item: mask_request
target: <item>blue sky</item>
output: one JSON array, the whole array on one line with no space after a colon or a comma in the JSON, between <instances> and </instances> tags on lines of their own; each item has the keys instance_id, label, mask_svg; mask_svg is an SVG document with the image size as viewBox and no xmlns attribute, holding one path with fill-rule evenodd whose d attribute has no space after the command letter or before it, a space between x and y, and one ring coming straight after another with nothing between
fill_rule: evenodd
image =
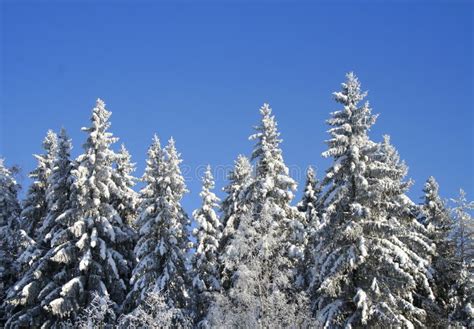
<instances>
[{"instance_id":1,"label":"blue sky","mask_svg":"<svg viewBox=\"0 0 474 329\"><path fill-rule=\"evenodd\" d=\"M330 112L339 108L330 94L338 90L346 72L353 71L359 76L375 113L381 114L370 135L377 141L384 134L390 134L402 157L410 167L409 176L416 181L409 195L418 202L425 179L432 174L440 181L442 197L452 197L461 186L474 199L473 156L474 143L473 122L473 4L469 1L442 1L422 2L394 1L384 4L374 1L323 3L276 1L173 2L129 1L39 1L33 2L4 0L1 4L0 153L10 165L18 163L23 169L22 185L28 185L27 173L36 166L32 154L41 152L41 142L47 130L65 127L73 139L75 156L81 151L85 136L79 129L89 124L90 112L98 96L103 98L112 112L112 132L126 144L137 163L137 174L141 175L144 169L146 151L155 132L164 142L173 135L184 160L187 182L191 192L183 201L188 212L199 205L200 183L196 175L208 163L215 167L228 168L239 153L250 155L253 145L248 138L260 118L258 110L264 101L271 104L282 132L284 157L297 179L303 181L302 173L308 164L316 165L321 176L330 163L319 155L326 149L324 140L328 138L325 122ZM221 189L225 181L218 176L217 189Z\"/></svg>"}]
</instances>

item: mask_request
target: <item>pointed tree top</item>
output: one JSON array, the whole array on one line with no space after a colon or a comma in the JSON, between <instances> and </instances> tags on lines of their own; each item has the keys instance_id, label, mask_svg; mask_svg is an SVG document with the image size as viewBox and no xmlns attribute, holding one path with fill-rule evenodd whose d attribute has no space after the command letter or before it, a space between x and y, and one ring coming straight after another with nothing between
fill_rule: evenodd
<instances>
[{"instance_id":1,"label":"pointed tree top","mask_svg":"<svg viewBox=\"0 0 474 329\"><path fill-rule=\"evenodd\" d=\"M99 108L105 108L106 104L105 103L101 98L97 98L96 103L96 107Z\"/></svg>"},{"instance_id":2,"label":"pointed tree top","mask_svg":"<svg viewBox=\"0 0 474 329\"><path fill-rule=\"evenodd\" d=\"M152 139L152 143L155 144L157 144L161 146L160 140L157 134L155 133Z\"/></svg>"},{"instance_id":3,"label":"pointed tree top","mask_svg":"<svg viewBox=\"0 0 474 329\"><path fill-rule=\"evenodd\" d=\"M203 186L203 190L212 190L215 186L214 178L212 174L211 166L209 164L206 166L206 170L202 179Z\"/></svg>"},{"instance_id":4,"label":"pointed tree top","mask_svg":"<svg viewBox=\"0 0 474 329\"><path fill-rule=\"evenodd\" d=\"M342 91L336 92L333 93L336 101L345 105L350 105L355 106L362 100L367 96L367 92L361 92L361 85L358 79L354 73L350 72L351 73L346 74L346 81L342 83Z\"/></svg>"},{"instance_id":5,"label":"pointed tree top","mask_svg":"<svg viewBox=\"0 0 474 329\"><path fill-rule=\"evenodd\" d=\"M438 194L439 186L439 185L436 180L433 176L430 176L427 180L424 188L425 192L430 192L433 194Z\"/></svg>"},{"instance_id":6,"label":"pointed tree top","mask_svg":"<svg viewBox=\"0 0 474 329\"><path fill-rule=\"evenodd\" d=\"M170 137L168 141L168 143L166 147L170 152L176 151L176 145L175 141L173 137Z\"/></svg>"},{"instance_id":7,"label":"pointed tree top","mask_svg":"<svg viewBox=\"0 0 474 329\"><path fill-rule=\"evenodd\" d=\"M179 163L183 162L182 161L180 158L180 153L177 152L175 141L173 137L170 137L169 141L168 139L168 144L165 148L165 151L167 155L168 159L168 161L175 160Z\"/></svg>"},{"instance_id":8,"label":"pointed tree top","mask_svg":"<svg viewBox=\"0 0 474 329\"><path fill-rule=\"evenodd\" d=\"M264 103L262 107L260 109L261 114L265 116L269 116L272 112L272 110L269 104L268 103Z\"/></svg>"}]
</instances>

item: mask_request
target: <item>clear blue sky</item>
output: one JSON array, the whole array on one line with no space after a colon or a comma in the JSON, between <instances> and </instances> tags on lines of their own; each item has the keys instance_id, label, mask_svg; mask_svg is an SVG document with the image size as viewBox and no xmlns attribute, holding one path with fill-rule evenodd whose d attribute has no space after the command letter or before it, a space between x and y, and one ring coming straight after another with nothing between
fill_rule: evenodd
<instances>
[{"instance_id":1,"label":"clear blue sky","mask_svg":"<svg viewBox=\"0 0 474 329\"><path fill-rule=\"evenodd\" d=\"M324 140L328 138L325 122L330 112L339 108L330 94L339 89L345 73L352 70L359 76L375 112L381 115L371 134L376 141L387 132L410 168L409 174L416 182L409 195L418 203L424 180L432 174L440 181L442 196L451 198L462 186L474 199L473 180L473 6L471 1L393 1L385 5L377 1L324 3L265 1L184 2L108 1L95 4L91 1L5 1L1 1L0 153L10 165L17 164L23 168L22 185L29 184L26 174L36 166L32 154L41 152L41 142L48 128L66 127L73 139L75 156L81 151L85 136L79 128L89 125L90 112L97 97L103 98L112 112L112 131L129 148L138 167L137 174L142 175L147 149L155 132L165 141L173 135L187 167L187 182L191 192L183 202L189 212L199 204L200 183L193 172L206 164L228 167L239 153L250 154L254 143L247 140L259 118L258 108L267 101L273 108L282 132L284 157L289 167L305 169L308 164L316 165L321 175L330 163L319 155L326 149ZM216 185L220 191L225 182L220 176Z\"/></svg>"}]
</instances>

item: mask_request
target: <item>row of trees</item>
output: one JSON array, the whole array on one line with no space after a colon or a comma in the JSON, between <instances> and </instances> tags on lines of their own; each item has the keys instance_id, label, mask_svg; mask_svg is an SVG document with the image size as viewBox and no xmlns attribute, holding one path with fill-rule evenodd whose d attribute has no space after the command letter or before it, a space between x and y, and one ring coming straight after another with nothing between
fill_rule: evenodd
<instances>
[{"instance_id":1,"label":"row of trees","mask_svg":"<svg viewBox=\"0 0 474 329\"><path fill-rule=\"evenodd\" d=\"M14 178L15 173L0 161L0 231L1 321L7 328L26 327L232 327L244 328L315 327L336 328L386 325L396 327L474 327L474 224L470 214L474 203L467 202L463 191L451 210L440 197L436 181L431 176L425 184L423 203L415 204L406 194L411 184L406 178L407 169L387 135L382 142L374 142L367 133L378 117L373 115L357 78L351 72L334 98L343 108L330 114L328 149L323 155L334 160L320 183L309 167L302 200L296 206L292 205L297 183L290 177L282 155L277 124L267 103L260 110L262 119L251 139L256 141L251 157L238 156L221 202L214 193L214 181L209 166L204 174L200 208L194 211L195 228L190 232L190 220L180 201L187 190L180 168L181 159L172 138L164 148L156 135L149 148L142 191L135 192L134 164L124 146L117 152L111 147L117 140L109 131L111 114L100 99L92 111L91 126L83 129L88 135L83 154L71 160L71 142L64 129L57 135L50 131L43 142L44 154L36 155L38 166L30 175L33 181L21 206L17 198L19 187Z\"/></svg>"}]
</instances>

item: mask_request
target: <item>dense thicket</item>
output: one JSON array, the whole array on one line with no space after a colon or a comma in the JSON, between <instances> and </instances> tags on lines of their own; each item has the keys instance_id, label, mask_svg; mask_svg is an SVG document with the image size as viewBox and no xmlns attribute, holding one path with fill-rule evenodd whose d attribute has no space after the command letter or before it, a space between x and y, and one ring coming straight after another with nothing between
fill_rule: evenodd
<instances>
[{"instance_id":1,"label":"dense thicket","mask_svg":"<svg viewBox=\"0 0 474 329\"><path fill-rule=\"evenodd\" d=\"M407 177L408 169L387 135L377 142L369 133L376 120L356 75L348 73L340 91L333 93L340 109L330 114L328 148L322 155L333 160L320 181L312 167L308 168L300 202L294 204L295 180L291 177L283 156L277 122L268 103L260 108L261 119L250 139L256 142L249 157L239 154L229 175L222 202L214 192L215 182L209 165L202 178L201 206L192 213L192 223L180 202L187 190L181 170L181 157L172 138L164 149L155 135L149 148L145 172L141 179L134 178L135 165L127 148L113 149L117 139L109 131L111 113L100 98L93 109L82 154L71 159L72 142L63 128L58 135L49 130L43 142L44 153L35 156L39 165L29 174L32 181L22 203L18 199L19 186L15 180L16 169L8 167L0 160L0 327L85 328L139 327L150 328L342 328L379 327L414 328L435 327L474 328L474 202L469 202L462 190L453 207L440 197L438 184L432 176L426 181L420 205L406 196L412 183ZM143 185L139 192L133 190L139 179Z\"/></svg>"}]
</instances>

